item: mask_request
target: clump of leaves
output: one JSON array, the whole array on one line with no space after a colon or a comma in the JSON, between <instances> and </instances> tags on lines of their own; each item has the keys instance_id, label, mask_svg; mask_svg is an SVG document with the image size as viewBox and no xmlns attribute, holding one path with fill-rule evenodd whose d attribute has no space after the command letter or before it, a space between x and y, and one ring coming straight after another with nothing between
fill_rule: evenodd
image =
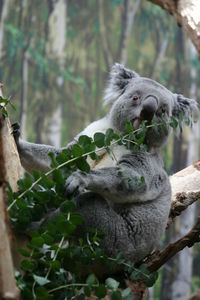
<instances>
[{"instance_id":1,"label":"clump of leaves","mask_svg":"<svg viewBox=\"0 0 200 300\"><path fill-rule=\"evenodd\" d=\"M18 180L19 190L16 194L8 188L8 194L9 204L8 209L13 227L20 232L26 232L29 236L29 241L26 248L19 249L20 254L24 257L21 263L21 267L23 274L16 272L16 277L18 285L21 291L21 299L75 299L81 299L95 295L99 300L109 294L112 300L125 299L131 300L133 297L129 288L124 289L120 288L120 281L110 277L105 280L101 280L98 276L94 274L94 265L98 265L105 266L105 269L112 271L120 266L125 278L129 278L134 281L141 280L145 281L148 286L152 286L157 278L157 273L150 274L144 264L136 269L132 262L125 260L121 253L115 258L107 257L100 245L102 234L93 229L89 230L85 236L78 236L76 230L78 226L82 223L82 219L76 210L76 206L72 199L68 199L64 197L64 185L67 177L74 171L79 169L84 172L88 172L90 167L87 161L87 156L94 160L99 160L98 152L103 149L110 153L112 152L112 146L116 144L122 144L129 148L146 150L146 146L143 144L148 127L153 127L153 124L147 126L144 122L139 129L134 130L131 124L127 123L125 135L115 133L112 129L108 129L105 134L101 133L95 133L94 140L87 136L81 136L77 144L73 145L71 150L65 149L55 158L51 153L52 168L48 173L44 174L35 171L32 177L26 174L23 180ZM60 208L60 213L50 220L46 222L45 226L40 226L42 218L51 211L54 213L57 208ZM142 184L145 179L141 178L139 183L131 179L130 184ZM178 126L179 123L172 120L173 127Z\"/></svg>"},{"instance_id":2,"label":"clump of leaves","mask_svg":"<svg viewBox=\"0 0 200 300\"><path fill-rule=\"evenodd\" d=\"M15 111L15 108L10 99L5 98L1 96L0 97L0 106L1 112L4 117L8 117L8 113L6 108L9 104Z\"/></svg>"}]
</instances>

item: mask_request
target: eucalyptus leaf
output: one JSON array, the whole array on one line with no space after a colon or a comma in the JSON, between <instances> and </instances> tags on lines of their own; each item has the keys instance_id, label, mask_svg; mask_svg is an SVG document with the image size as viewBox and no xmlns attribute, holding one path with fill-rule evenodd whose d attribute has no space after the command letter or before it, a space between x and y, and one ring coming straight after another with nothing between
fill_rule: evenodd
<instances>
[{"instance_id":1,"label":"eucalyptus leaf","mask_svg":"<svg viewBox=\"0 0 200 300\"><path fill-rule=\"evenodd\" d=\"M36 283L37 282L40 286L44 286L46 284L50 283L50 280L46 279L48 278L43 277L33 274L33 277Z\"/></svg>"}]
</instances>

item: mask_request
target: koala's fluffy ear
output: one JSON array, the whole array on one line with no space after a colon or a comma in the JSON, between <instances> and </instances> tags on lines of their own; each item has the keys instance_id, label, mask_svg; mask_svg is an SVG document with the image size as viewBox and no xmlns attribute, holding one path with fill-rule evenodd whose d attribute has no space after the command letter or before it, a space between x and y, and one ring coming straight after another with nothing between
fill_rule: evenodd
<instances>
[{"instance_id":1,"label":"koala's fluffy ear","mask_svg":"<svg viewBox=\"0 0 200 300\"><path fill-rule=\"evenodd\" d=\"M174 107L172 112L173 116L177 117L178 119L180 112L182 112L184 117L188 118L190 120L195 119L193 118L197 119L199 115L199 109L196 100L192 99L186 98L182 95L178 94L174 94L175 102Z\"/></svg>"},{"instance_id":2,"label":"koala's fluffy ear","mask_svg":"<svg viewBox=\"0 0 200 300\"><path fill-rule=\"evenodd\" d=\"M125 90L127 85L130 81L130 80L134 78L139 77L139 75L135 72L126 68L122 65L117 63L115 63L112 68L110 74L110 79L107 87L105 91L104 100L104 105L106 105L114 102L119 96L123 94Z\"/></svg>"}]
</instances>

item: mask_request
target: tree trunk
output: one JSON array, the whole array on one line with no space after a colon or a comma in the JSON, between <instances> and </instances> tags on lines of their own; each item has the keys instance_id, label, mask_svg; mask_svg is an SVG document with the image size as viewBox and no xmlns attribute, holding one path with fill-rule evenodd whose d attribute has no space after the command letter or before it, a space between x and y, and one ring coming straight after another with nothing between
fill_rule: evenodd
<instances>
[{"instance_id":1,"label":"tree trunk","mask_svg":"<svg viewBox=\"0 0 200 300\"><path fill-rule=\"evenodd\" d=\"M61 89L63 85L64 80L61 73L64 71L65 57L66 35L66 31L67 29L66 24L67 2L66 0L59 0L55 2L51 1L52 11L50 15L48 24L49 30L48 40L47 45L47 56L51 57L57 61L60 74L57 76L56 81L57 91L57 95L61 94ZM60 148L61 142L61 137L62 115L62 103L58 95L58 101L56 107L53 112L47 126L47 138L50 144Z\"/></svg>"},{"instance_id":2,"label":"tree trunk","mask_svg":"<svg viewBox=\"0 0 200 300\"><path fill-rule=\"evenodd\" d=\"M133 0L124 0L124 7L122 17L122 24L121 35L120 40L118 53L117 58L117 62L118 60L124 65L126 65L127 61L127 56L129 45L130 37L134 21L135 17L141 2L141 0L131 1Z\"/></svg>"},{"instance_id":3,"label":"tree trunk","mask_svg":"<svg viewBox=\"0 0 200 300\"><path fill-rule=\"evenodd\" d=\"M176 256L165 265L164 267L162 279L161 298L163 300L178 299L179 295L180 294L178 290L179 282L179 275L182 269L181 261L179 256ZM187 142L186 130L178 136L174 136L173 141L173 157L172 174L182 169L186 166L187 152ZM183 75L183 69L182 62L185 57L185 46L184 42L183 33L180 29L177 28L176 39L176 50L175 48L177 58L176 61L176 72L175 76L176 88L177 93L179 93L182 86L185 90L185 85L184 86L185 79ZM166 233L166 244L171 243L182 236L183 232L182 231L181 225L185 226L185 224L180 224L186 220L184 220L185 216L184 217L180 216L179 220L174 223L169 229ZM186 92L184 89L184 94ZM188 212L183 212L186 214ZM176 282L176 285L173 283ZM178 294L175 292L178 291Z\"/></svg>"},{"instance_id":4,"label":"tree trunk","mask_svg":"<svg viewBox=\"0 0 200 300\"><path fill-rule=\"evenodd\" d=\"M148 300L154 300L155 299L154 296L154 287L152 287L148 289Z\"/></svg>"},{"instance_id":5,"label":"tree trunk","mask_svg":"<svg viewBox=\"0 0 200 300\"><path fill-rule=\"evenodd\" d=\"M6 18L8 14L9 2L11 1L7 0L1 0L0 9L0 59L2 58L3 50L3 46L4 30L4 23Z\"/></svg>"},{"instance_id":6,"label":"tree trunk","mask_svg":"<svg viewBox=\"0 0 200 300\"><path fill-rule=\"evenodd\" d=\"M161 299L164 300L185 300L189 298L190 292L190 286L192 274L192 269L193 253L192 248L186 248L177 255L177 256L166 265L164 271L163 276L162 295ZM187 135L187 137L181 135L181 139L174 138L174 165L173 170L176 171L183 168L185 164L186 165L190 165L191 163L199 158L199 148L197 144L196 144L199 138L199 125L195 124L194 128ZM167 233L168 237L168 242L171 242L180 237L186 234L190 228L194 225L195 217L195 204L193 204L180 216L179 221L174 228L170 229L169 233ZM190 89L190 98L196 98L196 71L193 66L190 71L191 75L193 78L193 83ZM177 72L178 83L184 85L184 81L181 80L182 76L181 74L184 73L179 64L178 63ZM196 54L190 45L190 60L194 59ZM184 51L179 48L178 53L186 52L184 49ZM177 38L177 45L179 44ZM188 128L187 132L190 130ZM182 154L180 157L180 153Z\"/></svg>"},{"instance_id":7,"label":"tree trunk","mask_svg":"<svg viewBox=\"0 0 200 300\"><path fill-rule=\"evenodd\" d=\"M29 56L28 49L27 49L23 52L22 61L22 88L21 97L20 116L20 125L21 135L23 139L26 139L27 137L27 130L26 132L27 124L27 113L28 95L28 79L29 75L28 74L28 70Z\"/></svg>"},{"instance_id":8,"label":"tree trunk","mask_svg":"<svg viewBox=\"0 0 200 300\"><path fill-rule=\"evenodd\" d=\"M165 56L167 49L169 41L169 32L166 33L164 35L160 46L159 53L155 55L157 55L153 68L153 73L152 71L151 77L155 79L156 80L160 77L160 73L163 60L165 57Z\"/></svg>"},{"instance_id":9,"label":"tree trunk","mask_svg":"<svg viewBox=\"0 0 200 300\"><path fill-rule=\"evenodd\" d=\"M113 63L113 59L111 51L110 51L108 43L106 37L106 29L104 17L104 8L103 6L104 0L99 0L98 5L99 3L99 26L100 34L102 45L104 58L106 65L108 71L109 71Z\"/></svg>"},{"instance_id":10,"label":"tree trunk","mask_svg":"<svg viewBox=\"0 0 200 300\"><path fill-rule=\"evenodd\" d=\"M190 288L192 276L193 248L186 248L178 254L178 271L174 281L172 285L172 299L177 300L187 300L190 294ZM199 124L196 124L194 129L190 131L187 150L186 165L190 165L192 161L196 161L199 157L199 149L196 143L196 135L199 139ZM180 217L179 231L178 236L182 236L186 234L190 228L194 225L195 219L195 203L189 207ZM196 78L197 76L196 69L191 64L191 68L190 72L193 82L190 89L190 98L196 98L197 94ZM196 59L196 53L195 49L193 49L190 43L189 55L190 60Z\"/></svg>"},{"instance_id":11,"label":"tree trunk","mask_svg":"<svg viewBox=\"0 0 200 300\"><path fill-rule=\"evenodd\" d=\"M17 181L21 176L21 166L19 158L14 139L11 133L11 130L9 120L4 118L0 113L0 237L1 235L0 242L0 299L11 299L15 300L19 299L19 291L16 285L14 274L14 268L12 259L10 242L11 236L11 230L9 225L9 221L6 209L7 205L6 186L6 182L10 182L9 183L15 192L17 188ZM0 90L0 95L2 96L1 88Z\"/></svg>"}]
</instances>

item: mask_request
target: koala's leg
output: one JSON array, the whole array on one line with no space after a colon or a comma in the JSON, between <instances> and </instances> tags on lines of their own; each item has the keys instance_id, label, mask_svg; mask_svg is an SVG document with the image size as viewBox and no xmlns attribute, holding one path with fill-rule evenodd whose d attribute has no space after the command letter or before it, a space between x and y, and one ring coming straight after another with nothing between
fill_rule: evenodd
<instances>
[{"instance_id":1,"label":"koala's leg","mask_svg":"<svg viewBox=\"0 0 200 300\"><path fill-rule=\"evenodd\" d=\"M134 256L134 246L128 235L127 225L124 219L113 209L109 205L104 198L97 194L92 192L88 192L80 195L76 198L77 205L77 209L80 214L83 218L83 224L79 226L78 231L79 234L86 232L88 227L97 229L103 232L104 234L102 238L101 246L105 251L107 255L111 256L115 256L120 253L124 253L127 257Z\"/></svg>"}]
</instances>

